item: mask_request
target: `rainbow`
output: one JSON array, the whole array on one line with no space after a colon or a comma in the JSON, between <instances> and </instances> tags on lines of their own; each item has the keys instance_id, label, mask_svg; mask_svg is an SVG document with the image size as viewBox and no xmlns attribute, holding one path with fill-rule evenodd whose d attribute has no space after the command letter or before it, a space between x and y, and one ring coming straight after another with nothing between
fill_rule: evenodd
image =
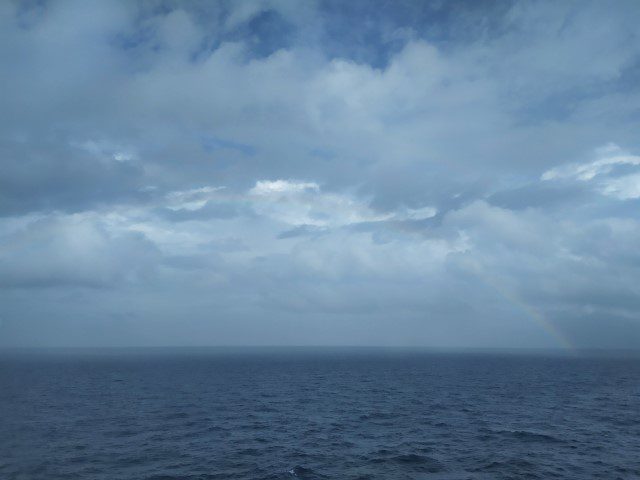
<instances>
[{"instance_id":1,"label":"rainbow","mask_svg":"<svg viewBox=\"0 0 640 480\"><path fill-rule=\"evenodd\" d=\"M569 351L576 351L576 348L570 340L556 326L537 310L522 300L515 294L502 286L488 275L475 271L474 273L483 284L489 287L503 299L523 313L528 318L542 329L555 344L560 347Z\"/></svg>"}]
</instances>

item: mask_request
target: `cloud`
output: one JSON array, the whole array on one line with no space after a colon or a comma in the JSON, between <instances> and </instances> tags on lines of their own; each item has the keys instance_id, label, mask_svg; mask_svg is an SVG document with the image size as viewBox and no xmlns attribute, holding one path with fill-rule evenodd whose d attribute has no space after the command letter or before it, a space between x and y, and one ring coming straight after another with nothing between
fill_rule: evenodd
<instances>
[{"instance_id":1,"label":"cloud","mask_svg":"<svg viewBox=\"0 0 640 480\"><path fill-rule=\"evenodd\" d=\"M540 179L547 181L566 179L593 184L596 190L605 195L624 200L640 198L640 156L632 155L624 151L614 144L610 144L597 150L598 159L590 162L559 167L546 171Z\"/></svg>"},{"instance_id":2,"label":"cloud","mask_svg":"<svg viewBox=\"0 0 640 480\"><path fill-rule=\"evenodd\" d=\"M167 208L174 211L186 210L189 211L194 211L202 209L211 199L215 198L214 193L224 188L225 187L216 187L206 186L182 191L177 191L169 192L166 196L168 203Z\"/></svg>"},{"instance_id":3,"label":"cloud","mask_svg":"<svg viewBox=\"0 0 640 480\"><path fill-rule=\"evenodd\" d=\"M345 193L322 192L317 183L278 180L274 181L258 181L249 192L252 202L252 207L258 215L265 216L285 224L299 226L304 225L318 227L330 227L343 226L363 222L384 220L390 218L390 214L381 214L374 211L369 207L367 201Z\"/></svg>"},{"instance_id":4,"label":"cloud","mask_svg":"<svg viewBox=\"0 0 640 480\"><path fill-rule=\"evenodd\" d=\"M162 9L145 2L91 5L82 2L8 3L0 5L0 56L3 62L0 132L0 312L3 344L182 343L385 343L486 346L558 346L557 339L544 328L550 325L577 344L597 346L601 332L611 332L607 345L627 345L639 339L638 317L640 162L637 130L640 9L622 1L613 6L596 3L350 2L337 8L333 2L168 3Z\"/></svg>"},{"instance_id":5,"label":"cloud","mask_svg":"<svg viewBox=\"0 0 640 480\"><path fill-rule=\"evenodd\" d=\"M49 287L82 286L94 288L112 287L119 283L140 280L153 272L157 258L157 252L154 245L138 234L113 231L97 216L90 214L76 214L76 215L35 218L26 224L4 233L0 238L0 262L3 266L0 282L3 287Z\"/></svg>"},{"instance_id":6,"label":"cloud","mask_svg":"<svg viewBox=\"0 0 640 480\"><path fill-rule=\"evenodd\" d=\"M263 196L272 195L284 196L286 195L299 193L307 191L319 192L319 187L317 183L309 182L296 182L284 180L277 180L273 181L261 180L255 183L257 184L249 191L250 194Z\"/></svg>"}]
</instances>

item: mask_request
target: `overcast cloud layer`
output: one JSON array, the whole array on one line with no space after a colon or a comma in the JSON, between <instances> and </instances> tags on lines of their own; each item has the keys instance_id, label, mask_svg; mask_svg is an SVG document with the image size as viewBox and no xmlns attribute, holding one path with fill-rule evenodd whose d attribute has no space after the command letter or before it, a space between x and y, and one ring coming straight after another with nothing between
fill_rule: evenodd
<instances>
[{"instance_id":1,"label":"overcast cloud layer","mask_svg":"<svg viewBox=\"0 0 640 480\"><path fill-rule=\"evenodd\" d=\"M236 2L0 2L0 345L211 345L266 344L405 345L496 347L639 347L640 339L640 9L636 0L605 2L380 2L307 2L268 0Z\"/></svg>"}]
</instances>

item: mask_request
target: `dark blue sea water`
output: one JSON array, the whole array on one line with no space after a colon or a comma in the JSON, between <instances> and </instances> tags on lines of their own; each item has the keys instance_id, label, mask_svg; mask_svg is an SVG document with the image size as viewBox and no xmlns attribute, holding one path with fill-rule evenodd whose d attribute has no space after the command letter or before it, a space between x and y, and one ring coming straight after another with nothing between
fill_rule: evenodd
<instances>
[{"instance_id":1,"label":"dark blue sea water","mask_svg":"<svg viewBox=\"0 0 640 480\"><path fill-rule=\"evenodd\" d=\"M0 354L0 479L459 479L640 478L640 360L636 358L597 358L545 355L433 353L401 350L291 349L236 350L213 349L207 350L106 350Z\"/></svg>"}]
</instances>

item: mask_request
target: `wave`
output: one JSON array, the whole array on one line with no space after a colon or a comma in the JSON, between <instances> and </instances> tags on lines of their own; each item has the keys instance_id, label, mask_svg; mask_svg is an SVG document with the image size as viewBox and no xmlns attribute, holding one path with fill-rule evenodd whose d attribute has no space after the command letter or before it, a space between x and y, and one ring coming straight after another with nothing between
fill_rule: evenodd
<instances>
[{"instance_id":1,"label":"wave","mask_svg":"<svg viewBox=\"0 0 640 480\"><path fill-rule=\"evenodd\" d=\"M436 459L426 456L413 453L409 454L403 454L392 456L379 456L371 459L371 462L376 464L385 463L390 463L398 465L402 465L413 470L428 473L436 473L444 470L444 466ZM377 453L387 454L388 450L382 450Z\"/></svg>"},{"instance_id":2,"label":"wave","mask_svg":"<svg viewBox=\"0 0 640 480\"><path fill-rule=\"evenodd\" d=\"M495 432L497 433L510 436L519 440L527 442L536 442L557 443L561 443L562 440L549 434L542 433L529 431L525 430L500 430Z\"/></svg>"},{"instance_id":3,"label":"wave","mask_svg":"<svg viewBox=\"0 0 640 480\"><path fill-rule=\"evenodd\" d=\"M287 472L290 477L298 478L306 480L317 480L329 478L325 476L313 471L312 469L301 466L296 466Z\"/></svg>"}]
</instances>

